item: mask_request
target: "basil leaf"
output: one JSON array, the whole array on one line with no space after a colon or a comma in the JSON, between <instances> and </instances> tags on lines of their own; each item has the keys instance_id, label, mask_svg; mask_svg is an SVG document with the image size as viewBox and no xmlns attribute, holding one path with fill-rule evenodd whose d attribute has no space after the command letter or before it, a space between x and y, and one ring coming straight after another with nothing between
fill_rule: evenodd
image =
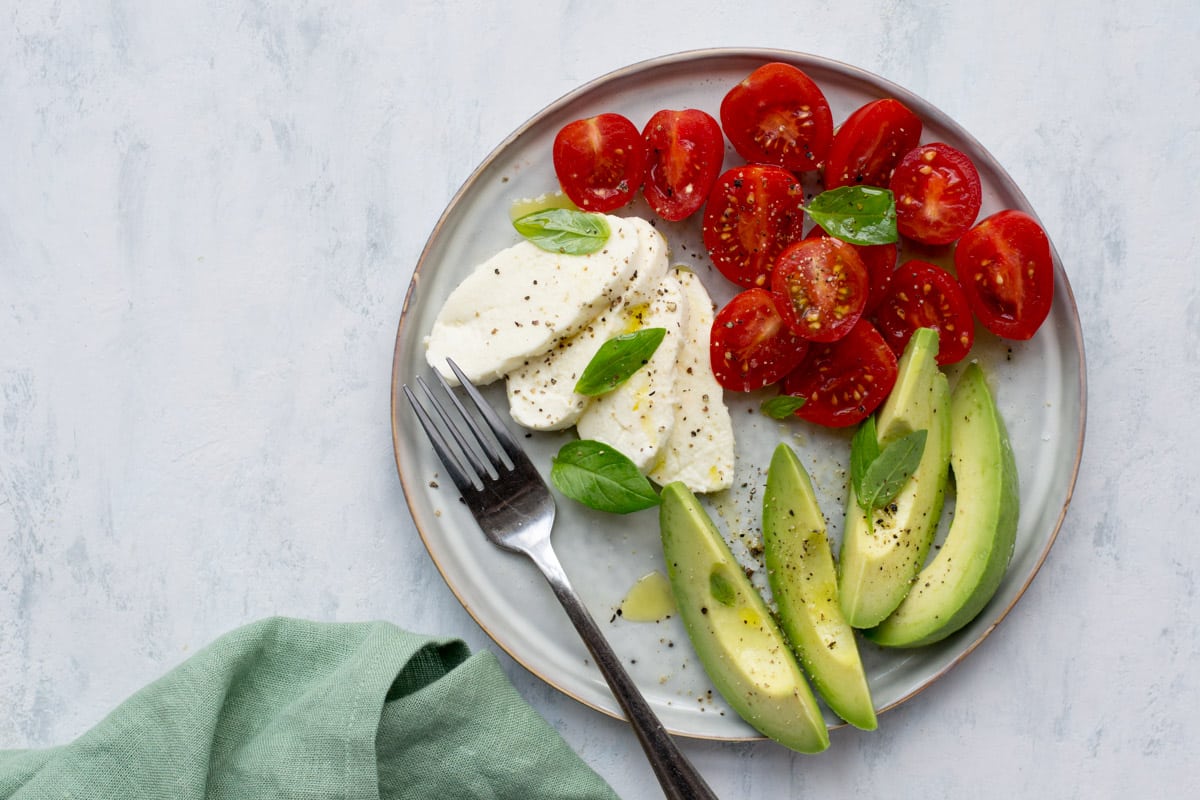
<instances>
[{"instance_id":1,"label":"basil leaf","mask_svg":"<svg viewBox=\"0 0 1200 800\"><path fill-rule=\"evenodd\" d=\"M659 503L659 497L647 478L641 474L630 459L608 445L592 440L577 440L564 445L552 461L550 477L555 486L566 496L596 510L622 514L649 508Z\"/></svg>"},{"instance_id":2,"label":"basil leaf","mask_svg":"<svg viewBox=\"0 0 1200 800\"><path fill-rule=\"evenodd\" d=\"M524 237L543 250L573 255L586 255L600 250L606 243L610 234L610 228L603 216L564 208L552 208L526 215L513 222L514 228Z\"/></svg>"},{"instance_id":3,"label":"basil leaf","mask_svg":"<svg viewBox=\"0 0 1200 800\"><path fill-rule=\"evenodd\" d=\"M862 503L864 479L870 465L878 458L880 451L877 439L877 433L875 420L873 416L868 416L856 432L851 443L850 463L851 469L851 484L860 503Z\"/></svg>"},{"instance_id":4,"label":"basil leaf","mask_svg":"<svg viewBox=\"0 0 1200 800\"><path fill-rule=\"evenodd\" d=\"M665 337L666 328L643 328L631 333L619 335L603 343L582 373L573 391L586 396L597 396L611 391L623 383L649 361Z\"/></svg>"},{"instance_id":5,"label":"basil leaf","mask_svg":"<svg viewBox=\"0 0 1200 800\"><path fill-rule=\"evenodd\" d=\"M736 593L732 583L720 566L711 572L709 580L709 591L714 600L724 606L731 607L736 603Z\"/></svg>"},{"instance_id":6,"label":"basil leaf","mask_svg":"<svg viewBox=\"0 0 1200 800\"><path fill-rule=\"evenodd\" d=\"M863 494L859 499L860 506L870 515L872 509L880 508L891 502L919 465L927 438L927 431L923 429L908 434L890 444L871 462L862 479Z\"/></svg>"},{"instance_id":7,"label":"basil leaf","mask_svg":"<svg viewBox=\"0 0 1200 800\"><path fill-rule=\"evenodd\" d=\"M896 210L893 193L889 189L867 186L844 186L817 194L804 210L830 235L852 244L865 245L887 244L899 240L896 225Z\"/></svg>"},{"instance_id":8,"label":"basil leaf","mask_svg":"<svg viewBox=\"0 0 1200 800\"><path fill-rule=\"evenodd\" d=\"M766 415L779 420L788 419L805 404L807 398L790 395L779 395L763 401L760 405L760 410Z\"/></svg>"}]
</instances>

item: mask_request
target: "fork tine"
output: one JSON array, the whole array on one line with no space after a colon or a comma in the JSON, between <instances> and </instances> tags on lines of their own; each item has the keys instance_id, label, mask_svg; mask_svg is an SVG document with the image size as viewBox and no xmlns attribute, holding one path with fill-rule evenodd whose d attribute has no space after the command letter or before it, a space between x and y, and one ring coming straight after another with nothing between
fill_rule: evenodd
<instances>
[{"instance_id":1,"label":"fork tine","mask_svg":"<svg viewBox=\"0 0 1200 800\"><path fill-rule=\"evenodd\" d=\"M408 386L403 384L403 390L421 425L434 448L436 453L455 485L461 493L473 492L478 490L474 478L468 475L461 467L457 458L451 452L448 443L438 429L433 420Z\"/></svg>"},{"instance_id":2,"label":"fork tine","mask_svg":"<svg viewBox=\"0 0 1200 800\"><path fill-rule=\"evenodd\" d=\"M473 448L457 423L453 421L445 406L437 398L423 379L418 376L417 381L434 409L457 444L464 457L463 463L472 467L481 480L486 476L495 477L499 472L490 468L478 454L481 449L485 457L492 458L489 452L490 444L480 438L480 432L474 422L466 413L458 399L439 374L439 379L446 394L475 434L476 446Z\"/></svg>"},{"instance_id":3,"label":"fork tine","mask_svg":"<svg viewBox=\"0 0 1200 800\"><path fill-rule=\"evenodd\" d=\"M496 476L503 470L510 469L513 465L511 455L507 461L502 457L505 451L502 441L497 442L498 437L489 437L480 426L473 415L465 407L439 371L434 370L435 376L470 429L484 454L490 461ZM484 401L474 386L460 377L460 381L469 394L473 390L478 398L474 404L477 410L494 413L492 406Z\"/></svg>"},{"instance_id":4,"label":"fork tine","mask_svg":"<svg viewBox=\"0 0 1200 800\"><path fill-rule=\"evenodd\" d=\"M532 468L532 463L523 449L512 436L491 405L483 398L481 394L453 360L447 358L447 362L477 409L488 425L511 462L513 466L528 469Z\"/></svg>"}]
</instances>

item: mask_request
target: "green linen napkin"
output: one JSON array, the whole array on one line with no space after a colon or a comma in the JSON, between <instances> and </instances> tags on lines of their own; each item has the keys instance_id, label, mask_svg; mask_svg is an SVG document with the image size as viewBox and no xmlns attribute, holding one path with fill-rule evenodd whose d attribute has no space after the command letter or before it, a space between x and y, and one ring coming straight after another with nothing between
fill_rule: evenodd
<instances>
[{"instance_id":1,"label":"green linen napkin","mask_svg":"<svg viewBox=\"0 0 1200 800\"><path fill-rule=\"evenodd\" d=\"M69 745L43 750L0 751L0 797L27 800L38 798L187 799L196 798L521 798L615 798L613 791L517 693L490 652L470 654L464 642L408 633L387 622L334 624L273 617L232 631L127 700L91 730Z\"/></svg>"}]
</instances>

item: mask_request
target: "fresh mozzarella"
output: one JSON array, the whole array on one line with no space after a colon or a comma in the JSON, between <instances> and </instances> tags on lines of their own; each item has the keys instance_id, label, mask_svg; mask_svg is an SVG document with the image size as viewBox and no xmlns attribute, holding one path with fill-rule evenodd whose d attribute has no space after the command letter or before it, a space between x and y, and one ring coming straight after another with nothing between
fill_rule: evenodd
<instances>
[{"instance_id":1,"label":"fresh mozzarella","mask_svg":"<svg viewBox=\"0 0 1200 800\"><path fill-rule=\"evenodd\" d=\"M630 318L635 307L647 303L669 269L665 238L649 223L636 217L624 220L638 232L639 246L634 257L635 267L628 284L620 299L574 335L560 341L548 351L530 358L507 375L507 391L512 419L522 426L537 430L559 430L575 424L591 399L574 391L578 379L601 345L631 327Z\"/></svg>"},{"instance_id":2,"label":"fresh mozzarella","mask_svg":"<svg viewBox=\"0 0 1200 800\"><path fill-rule=\"evenodd\" d=\"M688 310L682 345L676 358L675 377L676 410L671 434L648 475L660 486L678 480L694 492L711 492L726 489L732 485L734 468L734 436L731 416L723 400L723 391L713 375L709 353L710 333L714 318L712 301L696 274L688 270L681 269L674 271L683 287Z\"/></svg>"},{"instance_id":3,"label":"fresh mozzarella","mask_svg":"<svg viewBox=\"0 0 1200 800\"><path fill-rule=\"evenodd\" d=\"M426 358L429 364L453 382L446 360L453 359L473 383L489 383L520 366L528 359L552 348L559 341L576 333L619 299L637 266L637 253L641 244L640 227L630 220L606 215L612 234L603 249L590 255L567 255L544 251L526 240L497 254L476 268L451 294L435 320L427 342Z\"/></svg>"},{"instance_id":4,"label":"fresh mozzarella","mask_svg":"<svg viewBox=\"0 0 1200 800\"><path fill-rule=\"evenodd\" d=\"M640 471L646 472L655 461L671 433L675 418L675 366L688 317L687 303L681 283L674 273L668 273L656 287L652 299L634 328L662 327L667 331L662 342L646 364L613 391L593 399L577 421L579 437L604 442L630 458Z\"/></svg>"}]
</instances>

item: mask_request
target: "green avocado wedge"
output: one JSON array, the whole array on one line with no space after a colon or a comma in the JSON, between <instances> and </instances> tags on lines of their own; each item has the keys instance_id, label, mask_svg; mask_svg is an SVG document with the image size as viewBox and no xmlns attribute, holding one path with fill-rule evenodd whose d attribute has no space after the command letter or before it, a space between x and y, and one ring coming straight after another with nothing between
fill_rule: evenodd
<instances>
[{"instance_id":1,"label":"green avocado wedge","mask_svg":"<svg viewBox=\"0 0 1200 800\"><path fill-rule=\"evenodd\" d=\"M839 606L834 559L826 533L826 523L818 505L809 476L791 448L785 443L778 444L769 466L763 502L764 561L782 629L820 695L837 715L859 729L875 730L878 722L852 628L847 624Z\"/></svg>"},{"instance_id":2,"label":"green avocado wedge","mask_svg":"<svg viewBox=\"0 0 1200 800\"><path fill-rule=\"evenodd\" d=\"M870 628L879 624L900 605L924 564L938 526L949 470L950 430L948 381L937 365L938 335L932 328L917 329L899 361L896 385L878 414L876 424L878 442L881 448L914 431L927 430L924 449L918 466L890 503L868 516L858 505L853 486L849 488L844 533L838 564L838 598L847 622L854 628Z\"/></svg>"},{"instance_id":3,"label":"green avocado wedge","mask_svg":"<svg viewBox=\"0 0 1200 800\"><path fill-rule=\"evenodd\" d=\"M691 642L710 680L733 709L758 731L786 747L804 753L817 753L829 747L829 734L823 715L798 663L764 601L751 582L695 495L678 481L662 488L659 524L667 569L677 606Z\"/></svg>"},{"instance_id":4,"label":"green avocado wedge","mask_svg":"<svg viewBox=\"0 0 1200 800\"><path fill-rule=\"evenodd\" d=\"M945 541L934 559L921 571L911 592L894 612L878 626L864 634L882 646L906 647L928 644L949 636L976 617L996 592L1014 551L1019 511L1019 491L1016 464L1006 429L978 363L968 366L956 385L951 402L951 461L956 493L954 515Z\"/></svg>"}]
</instances>

